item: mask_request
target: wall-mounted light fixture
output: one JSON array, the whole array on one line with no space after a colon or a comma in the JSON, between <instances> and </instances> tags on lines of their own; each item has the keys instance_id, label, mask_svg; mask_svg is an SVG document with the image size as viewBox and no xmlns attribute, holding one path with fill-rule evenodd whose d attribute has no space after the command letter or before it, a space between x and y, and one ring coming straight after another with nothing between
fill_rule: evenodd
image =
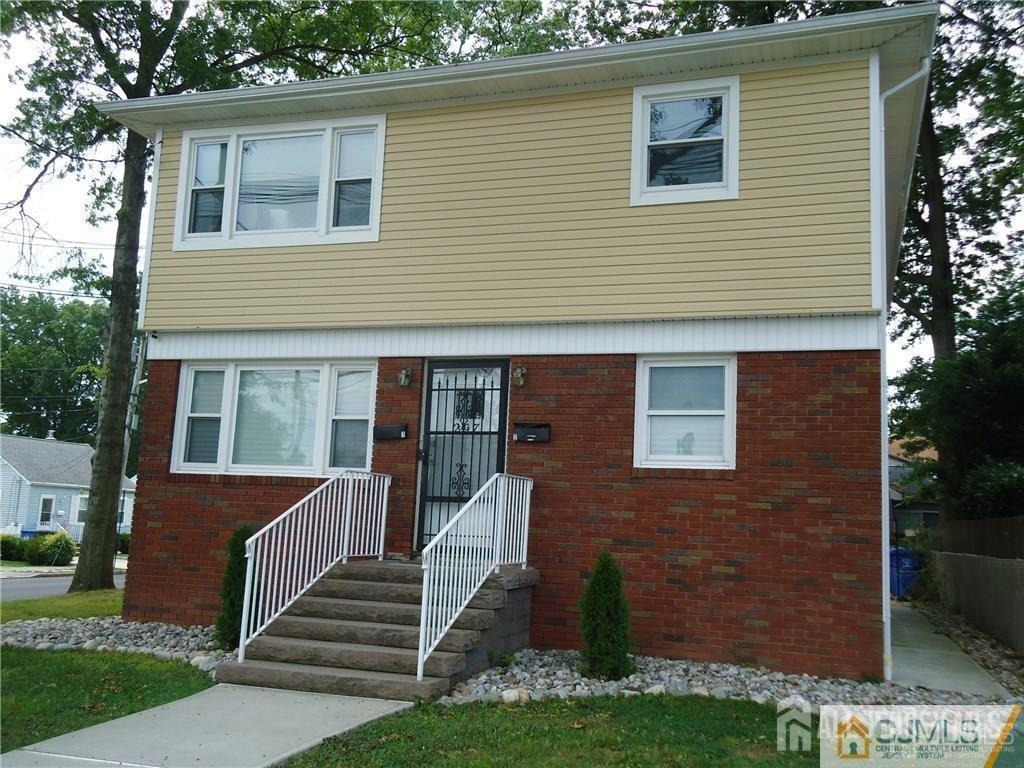
<instances>
[{"instance_id":1,"label":"wall-mounted light fixture","mask_svg":"<svg viewBox=\"0 0 1024 768\"><path fill-rule=\"evenodd\" d=\"M517 366L512 372L511 378L514 384L518 387L524 386L526 380L527 370L526 366Z\"/></svg>"},{"instance_id":2,"label":"wall-mounted light fixture","mask_svg":"<svg viewBox=\"0 0 1024 768\"><path fill-rule=\"evenodd\" d=\"M411 367L403 367L398 374L398 382L399 386L404 387L410 386L412 380L413 370Z\"/></svg>"}]
</instances>

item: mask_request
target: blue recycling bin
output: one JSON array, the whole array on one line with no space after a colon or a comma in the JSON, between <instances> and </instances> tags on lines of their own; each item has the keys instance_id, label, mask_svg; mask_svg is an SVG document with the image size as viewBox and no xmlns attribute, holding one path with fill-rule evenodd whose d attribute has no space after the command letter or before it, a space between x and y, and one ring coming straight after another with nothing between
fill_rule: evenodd
<instances>
[{"instance_id":1,"label":"blue recycling bin","mask_svg":"<svg viewBox=\"0 0 1024 768\"><path fill-rule=\"evenodd\" d=\"M890 548L890 591L893 596L903 598L907 597L923 566L923 560L920 555L909 548L895 546Z\"/></svg>"}]
</instances>

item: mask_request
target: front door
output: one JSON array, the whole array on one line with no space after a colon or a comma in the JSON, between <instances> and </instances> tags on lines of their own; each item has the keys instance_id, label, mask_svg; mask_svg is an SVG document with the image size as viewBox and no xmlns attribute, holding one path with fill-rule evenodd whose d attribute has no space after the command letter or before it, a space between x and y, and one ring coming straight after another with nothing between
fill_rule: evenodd
<instances>
[{"instance_id":1,"label":"front door","mask_svg":"<svg viewBox=\"0 0 1024 768\"><path fill-rule=\"evenodd\" d=\"M55 502L55 496L49 495L43 495L40 499L40 504L38 520L38 529L48 529L52 527Z\"/></svg>"},{"instance_id":2,"label":"front door","mask_svg":"<svg viewBox=\"0 0 1024 768\"><path fill-rule=\"evenodd\" d=\"M417 548L422 549L494 473L505 471L506 419L508 396L508 360L462 361L433 361L428 364L426 403L421 457L423 461L419 527Z\"/></svg>"}]
</instances>

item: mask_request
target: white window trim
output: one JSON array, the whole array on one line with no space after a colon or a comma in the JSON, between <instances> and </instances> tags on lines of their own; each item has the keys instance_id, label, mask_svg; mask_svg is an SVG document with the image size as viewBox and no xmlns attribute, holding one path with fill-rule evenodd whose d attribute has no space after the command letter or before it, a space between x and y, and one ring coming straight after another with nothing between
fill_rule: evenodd
<instances>
[{"instance_id":1,"label":"white window trim","mask_svg":"<svg viewBox=\"0 0 1024 768\"><path fill-rule=\"evenodd\" d=\"M634 88L633 97L630 202L632 206L733 199L739 198L739 75L677 83L653 85ZM717 183L656 187L648 187L647 182L649 119L649 104L653 101L672 97L689 98L702 96L723 96L723 182Z\"/></svg>"},{"instance_id":2,"label":"white window trim","mask_svg":"<svg viewBox=\"0 0 1024 768\"><path fill-rule=\"evenodd\" d=\"M386 116L382 114L314 121L192 130L183 133L176 204L173 250L183 251L294 246L339 243L376 242L379 236L386 126ZM316 227L311 229L263 230L256 232L235 232L241 148L243 140L278 138L313 134L322 134L319 199ZM333 213L334 176L339 133L375 130L377 136L372 180L369 225L337 228L332 225ZM213 143L219 140L228 144L225 172L224 203L221 232L211 233L188 233L192 170L196 146Z\"/></svg>"},{"instance_id":3,"label":"white window trim","mask_svg":"<svg viewBox=\"0 0 1024 768\"><path fill-rule=\"evenodd\" d=\"M80 492L79 494L72 496L72 507L69 518L71 522L82 525L86 522L80 518L81 508L81 502L83 497L88 498L88 492L84 493ZM88 512L88 504L86 507L86 512Z\"/></svg>"},{"instance_id":4,"label":"white window trim","mask_svg":"<svg viewBox=\"0 0 1024 768\"><path fill-rule=\"evenodd\" d=\"M637 359L634 438L634 468L674 468L735 470L736 442L736 412L737 408L736 355L723 356L659 356L641 357ZM707 366L720 365L725 367L724 383L725 387L724 399L725 411L723 444L724 454L723 458L704 458L692 456L669 457L665 456L648 457L649 438L647 425L649 413L649 376L651 368L660 367Z\"/></svg>"},{"instance_id":5,"label":"white window trim","mask_svg":"<svg viewBox=\"0 0 1024 768\"><path fill-rule=\"evenodd\" d=\"M373 360L293 361L278 361L236 361L220 363L182 364L179 380L171 464L171 473L293 477L325 477L352 469L368 470L372 467L373 431L375 420L377 381L377 362ZM232 458L239 372L243 370L272 370L316 369L320 373L314 444L314 461L312 467L246 465L233 463ZM367 462L365 467L333 467L329 465L330 427L333 416L334 373L345 370L369 372L371 376L367 439ZM221 411L221 428L217 463L188 463L184 461L184 454L190 403L193 372L204 370L225 371Z\"/></svg>"}]
</instances>

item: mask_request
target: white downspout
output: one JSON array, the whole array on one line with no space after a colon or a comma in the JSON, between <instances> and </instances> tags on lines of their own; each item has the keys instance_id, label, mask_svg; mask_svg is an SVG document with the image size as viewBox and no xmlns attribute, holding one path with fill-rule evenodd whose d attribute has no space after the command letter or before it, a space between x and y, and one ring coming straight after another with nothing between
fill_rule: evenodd
<instances>
[{"instance_id":1,"label":"white downspout","mask_svg":"<svg viewBox=\"0 0 1024 768\"><path fill-rule=\"evenodd\" d=\"M885 680L892 680L892 639L890 582L890 517L888 449L889 443L888 412L888 392L886 344L887 340L886 324L888 313L888 276L886 272L888 264L885 218L885 198L886 190L885 167L885 106L887 99L923 77L927 77L930 71L931 57L924 57L919 70L877 96L877 157L874 164L877 175L877 195L873 198L878 207L877 218L878 278L881 282L881 309L879 327L881 394L881 426L882 554L883 667ZM879 71L877 51L872 59L872 88L877 91Z\"/></svg>"}]
</instances>

